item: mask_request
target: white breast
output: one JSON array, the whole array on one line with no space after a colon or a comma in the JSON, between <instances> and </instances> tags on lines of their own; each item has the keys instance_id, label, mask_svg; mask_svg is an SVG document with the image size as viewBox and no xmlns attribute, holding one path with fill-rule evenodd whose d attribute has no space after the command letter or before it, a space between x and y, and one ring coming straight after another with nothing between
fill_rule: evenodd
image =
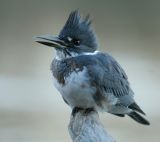
<instances>
[{"instance_id":1,"label":"white breast","mask_svg":"<svg viewBox=\"0 0 160 142\"><path fill-rule=\"evenodd\" d=\"M87 68L85 68L81 71L73 72L66 78L65 79L65 85L60 85L54 77L54 83L55 87L56 87L63 97L69 104L72 107L79 107L86 108L93 107L95 106L95 102L93 98L93 94L96 92L96 88L90 85L89 79L88 77Z\"/></svg>"}]
</instances>

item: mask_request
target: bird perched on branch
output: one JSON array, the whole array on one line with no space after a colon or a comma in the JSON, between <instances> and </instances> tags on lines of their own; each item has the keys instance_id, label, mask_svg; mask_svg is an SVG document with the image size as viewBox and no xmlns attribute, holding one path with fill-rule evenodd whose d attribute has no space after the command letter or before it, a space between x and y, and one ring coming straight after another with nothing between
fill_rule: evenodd
<instances>
[{"instance_id":1,"label":"bird perched on branch","mask_svg":"<svg viewBox=\"0 0 160 142\"><path fill-rule=\"evenodd\" d=\"M148 121L139 114L145 115L141 108L137 105L134 99L134 94L130 87L126 73L124 71L117 61L111 56L108 54L97 51L98 45L95 34L91 26L91 21L89 20L89 16L83 19L81 17L78 10L76 10L71 12L64 26L57 37L49 36L42 36L36 37L36 41L42 44L55 48L56 52L56 56L53 60L51 65L51 69L55 86L61 94L64 100L72 109L73 116L79 109L85 109L86 113L92 110L100 111L104 111L113 114L117 116L123 117L127 115L136 121L142 124L149 125Z\"/></svg>"}]
</instances>

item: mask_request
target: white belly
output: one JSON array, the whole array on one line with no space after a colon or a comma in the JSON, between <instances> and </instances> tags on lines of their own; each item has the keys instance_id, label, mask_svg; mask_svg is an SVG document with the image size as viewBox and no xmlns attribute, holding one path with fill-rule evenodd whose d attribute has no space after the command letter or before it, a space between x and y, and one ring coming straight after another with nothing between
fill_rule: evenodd
<instances>
[{"instance_id":1,"label":"white belly","mask_svg":"<svg viewBox=\"0 0 160 142\"><path fill-rule=\"evenodd\" d=\"M91 86L87 76L87 70L85 67L82 71L74 72L70 74L66 79L65 77L65 85L60 85L54 77L54 83L55 87L56 87L63 97L69 104L72 107L79 107L86 108L93 107L95 106L95 102L93 98L93 94L96 92L96 88Z\"/></svg>"}]
</instances>

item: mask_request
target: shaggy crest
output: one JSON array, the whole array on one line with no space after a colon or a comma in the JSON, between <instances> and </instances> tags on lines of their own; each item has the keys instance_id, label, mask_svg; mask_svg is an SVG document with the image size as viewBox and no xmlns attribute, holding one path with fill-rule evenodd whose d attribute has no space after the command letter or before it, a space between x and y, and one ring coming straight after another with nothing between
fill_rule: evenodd
<instances>
[{"instance_id":1,"label":"shaggy crest","mask_svg":"<svg viewBox=\"0 0 160 142\"><path fill-rule=\"evenodd\" d=\"M86 46L90 47L94 49L98 49L97 48L96 36L91 27L91 20L89 19L89 15L88 15L83 19L82 19L78 10L74 10L76 11L72 11L69 16L64 26L59 35L59 38L64 40L64 41L69 37L81 40L83 44L88 45Z\"/></svg>"}]
</instances>

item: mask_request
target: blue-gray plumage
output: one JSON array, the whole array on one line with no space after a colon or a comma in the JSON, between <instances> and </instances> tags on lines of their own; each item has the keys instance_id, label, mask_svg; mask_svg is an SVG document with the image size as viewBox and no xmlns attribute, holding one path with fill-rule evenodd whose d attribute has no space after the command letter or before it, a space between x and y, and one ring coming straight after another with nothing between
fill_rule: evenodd
<instances>
[{"instance_id":1,"label":"blue-gray plumage","mask_svg":"<svg viewBox=\"0 0 160 142\"><path fill-rule=\"evenodd\" d=\"M79 109L86 109L87 111L93 109L97 111L105 111L118 116L123 117L127 115L134 119L136 121L142 124L149 125L149 122L138 113L145 114L136 103L134 99L133 92L130 87L127 76L122 68L113 57L108 54L102 53L97 51L98 45L96 38L96 36L91 27L91 23L88 16L83 20L77 10L71 13L66 23L60 32L58 37L47 36L43 36L37 37L37 42L50 46L54 47L56 50L56 58L52 62L51 69L53 76L54 83L56 87L61 94L65 102L72 108L74 113Z\"/></svg>"}]
</instances>

